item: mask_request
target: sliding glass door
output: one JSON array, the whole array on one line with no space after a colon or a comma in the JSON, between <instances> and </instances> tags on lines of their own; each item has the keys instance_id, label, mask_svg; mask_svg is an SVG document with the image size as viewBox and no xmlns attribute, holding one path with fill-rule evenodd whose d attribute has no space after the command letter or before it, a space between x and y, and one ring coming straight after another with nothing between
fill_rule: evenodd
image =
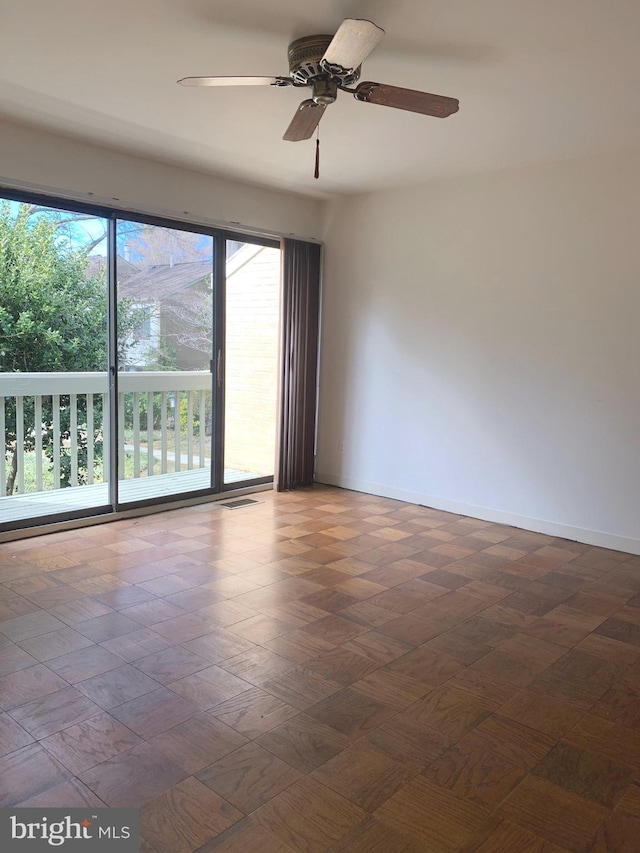
<instances>
[{"instance_id":1,"label":"sliding glass door","mask_svg":"<svg viewBox=\"0 0 640 853\"><path fill-rule=\"evenodd\" d=\"M118 472L120 504L134 503L213 488L212 461L214 421L212 406L212 375L214 280L214 240L212 236L164 226L118 219L116 226L116 263L118 322L120 327L118 361Z\"/></svg>"},{"instance_id":2,"label":"sliding glass door","mask_svg":"<svg viewBox=\"0 0 640 853\"><path fill-rule=\"evenodd\" d=\"M191 495L214 494L238 487L271 482L275 469L280 309L280 246L278 241L242 237L204 228L148 218L124 218L107 209L48 205L36 196L22 195L0 203L0 532L87 515L103 514Z\"/></svg>"},{"instance_id":3,"label":"sliding glass door","mask_svg":"<svg viewBox=\"0 0 640 853\"><path fill-rule=\"evenodd\" d=\"M224 484L228 487L273 479L275 467L278 381L281 271L281 252L278 244L226 240L225 288L224 431Z\"/></svg>"},{"instance_id":4,"label":"sliding glass door","mask_svg":"<svg viewBox=\"0 0 640 853\"><path fill-rule=\"evenodd\" d=\"M33 201L16 201L0 199L0 443L0 526L21 525L32 517L73 516L109 505L108 358L107 220L92 214L55 208Z\"/></svg>"}]
</instances>

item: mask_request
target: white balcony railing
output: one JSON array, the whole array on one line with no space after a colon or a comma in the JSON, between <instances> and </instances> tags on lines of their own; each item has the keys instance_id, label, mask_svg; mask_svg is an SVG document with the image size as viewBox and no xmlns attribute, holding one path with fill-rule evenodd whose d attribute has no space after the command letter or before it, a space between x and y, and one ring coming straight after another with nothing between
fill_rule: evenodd
<instances>
[{"instance_id":1,"label":"white balcony railing","mask_svg":"<svg viewBox=\"0 0 640 853\"><path fill-rule=\"evenodd\" d=\"M88 373L0 373L0 440L4 452L0 452L0 496L6 496L8 474L14 481L13 494L25 494L25 457L31 456L33 469L28 491L39 492L52 486L45 484L45 473L52 474L53 489L59 485L63 463L68 465L67 477L69 487L94 483L98 446L102 448L101 482L108 479L110 446L108 407L108 374ZM119 479L158 475L183 469L205 468L209 464L206 429L211 376L209 371L174 372L123 372L118 375Z\"/></svg>"}]
</instances>

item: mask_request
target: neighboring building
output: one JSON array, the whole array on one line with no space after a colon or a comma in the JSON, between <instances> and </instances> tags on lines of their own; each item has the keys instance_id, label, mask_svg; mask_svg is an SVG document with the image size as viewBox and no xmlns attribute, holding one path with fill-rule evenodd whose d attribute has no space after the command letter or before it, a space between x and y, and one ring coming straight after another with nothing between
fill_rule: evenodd
<instances>
[{"instance_id":1,"label":"neighboring building","mask_svg":"<svg viewBox=\"0 0 640 853\"><path fill-rule=\"evenodd\" d=\"M210 354L206 348L207 324L210 329L211 305L207 298L211 296L213 268L211 261L191 261L191 262L159 264L148 266L123 280L118 276L118 299L129 299L146 309L146 315L141 325L132 336L134 340L127 353L128 370L159 369L159 359L170 358L179 370L200 370L209 367Z\"/></svg>"}]
</instances>

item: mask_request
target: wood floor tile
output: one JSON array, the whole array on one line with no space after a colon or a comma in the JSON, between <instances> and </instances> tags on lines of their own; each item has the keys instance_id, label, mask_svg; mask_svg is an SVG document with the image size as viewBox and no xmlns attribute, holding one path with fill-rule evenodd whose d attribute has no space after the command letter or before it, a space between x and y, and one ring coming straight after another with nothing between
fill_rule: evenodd
<instances>
[{"instance_id":1,"label":"wood floor tile","mask_svg":"<svg viewBox=\"0 0 640 853\"><path fill-rule=\"evenodd\" d=\"M247 738L207 712L196 715L150 739L150 743L164 754L174 763L190 774L195 774L221 758L247 744Z\"/></svg>"},{"instance_id":2,"label":"wood floor tile","mask_svg":"<svg viewBox=\"0 0 640 853\"><path fill-rule=\"evenodd\" d=\"M548 780L558 786L575 793L587 800L594 801L607 808L614 808L616 804L631 782L634 776L633 770L600 755L594 754L568 743L559 743L534 769L534 774Z\"/></svg>"},{"instance_id":3,"label":"wood floor tile","mask_svg":"<svg viewBox=\"0 0 640 853\"><path fill-rule=\"evenodd\" d=\"M511 720L498 713L490 716L475 729L474 733L486 738L494 743L497 750L503 750L508 751L509 757L514 763L528 770L532 769L548 754L555 744L555 738L515 720Z\"/></svg>"},{"instance_id":4,"label":"wood floor tile","mask_svg":"<svg viewBox=\"0 0 640 853\"><path fill-rule=\"evenodd\" d=\"M432 692L409 708L406 713L409 718L439 733L448 739L451 744L455 743L464 735L471 731L491 714L497 708L459 688L444 685Z\"/></svg>"},{"instance_id":5,"label":"wood floor tile","mask_svg":"<svg viewBox=\"0 0 640 853\"><path fill-rule=\"evenodd\" d=\"M196 613L187 613L187 614L163 621L154 625L154 631L162 636L170 642L178 644L187 642L210 632L212 627L209 621L203 616ZM139 624L130 619L132 624L139 628Z\"/></svg>"},{"instance_id":6,"label":"wood floor tile","mask_svg":"<svg viewBox=\"0 0 640 853\"><path fill-rule=\"evenodd\" d=\"M226 724L247 737L253 739L275 727L299 713L298 709L289 705L272 695L258 688L254 687L209 709L209 713Z\"/></svg>"},{"instance_id":7,"label":"wood floor tile","mask_svg":"<svg viewBox=\"0 0 640 853\"><path fill-rule=\"evenodd\" d=\"M526 775L526 769L514 757L511 750L503 748L492 739L484 737L481 732L475 731L464 737L455 745L449 748L424 771L423 776L431 784L448 790L458 797L491 811L496 808Z\"/></svg>"},{"instance_id":8,"label":"wood floor tile","mask_svg":"<svg viewBox=\"0 0 640 853\"><path fill-rule=\"evenodd\" d=\"M84 636L70 627L64 627L57 631L40 635L29 639L22 640L20 644L23 649L39 661L44 662L71 652L93 645L93 641Z\"/></svg>"},{"instance_id":9,"label":"wood floor tile","mask_svg":"<svg viewBox=\"0 0 640 853\"><path fill-rule=\"evenodd\" d=\"M4 713L0 713L0 757L16 751L29 744L34 743L34 738L29 734L8 714Z\"/></svg>"},{"instance_id":10,"label":"wood floor tile","mask_svg":"<svg viewBox=\"0 0 640 853\"><path fill-rule=\"evenodd\" d=\"M40 610L35 612L13 618L0 622L0 634L4 635L15 642L28 639L43 634L52 632L65 627L64 623L44 610Z\"/></svg>"},{"instance_id":11,"label":"wood floor tile","mask_svg":"<svg viewBox=\"0 0 640 853\"><path fill-rule=\"evenodd\" d=\"M415 775L414 771L368 745L359 744L343 751L313 772L312 777L367 811L372 812L402 787Z\"/></svg>"},{"instance_id":12,"label":"wood floor tile","mask_svg":"<svg viewBox=\"0 0 640 853\"><path fill-rule=\"evenodd\" d=\"M141 629L101 643L102 647L121 658L129 664L151 654L170 648L172 644L152 630L148 629Z\"/></svg>"},{"instance_id":13,"label":"wood floor tile","mask_svg":"<svg viewBox=\"0 0 640 853\"><path fill-rule=\"evenodd\" d=\"M440 652L424 644L401 657L397 658L385 666L385 671L410 677L434 688L445 682L462 668L460 662L445 652Z\"/></svg>"},{"instance_id":14,"label":"wood floor tile","mask_svg":"<svg viewBox=\"0 0 640 853\"><path fill-rule=\"evenodd\" d=\"M607 619L603 622L595 629L595 633L599 635L635 646L640 646L640 626L626 620L620 619L613 616ZM3 628L0 623L0 630Z\"/></svg>"},{"instance_id":15,"label":"wood floor tile","mask_svg":"<svg viewBox=\"0 0 640 853\"><path fill-rule=\"evenodd\" d=\"M75 629L94 642L102 642L125 634L140 629L139 623L118 612L114 612L109 614L84 621L77 624Z\"/></svg>"},{"instance_id":16,"label":"wood floor tile","mask_svg":"<svg viewBox=\"0 0 640 853\"><path fill-rule=\"evenodd\" d=\"M400 616L378 627L378 632L414 647L424 644L451 628L451 624L442 613L440 618L427 619L422 616Z\"/></svg>"},{"instance_id":17,"label":"wood floor tile","mask_svg":"<svg viewBox=\"0 0 640 853\"><path fill-rule=\"evenodd\" d=\"M292 668L294 664L290 659L261 647L258 647L226 659L220 664L223 669L252 684L259 685L280 674Z\"/></svg>"},{"instance_id":18,"label":"wood floor tile","mask_svg":"<svg viewBox=\"0 0 640 853\"><path fill-rule=\"evenodd\" d=\"M242 654L256 650L258 646L250 641L235 635L225 628L218 628L183 644L184 648L196 654L212 663L219 663Z\"/></svg>"},{"instance_id":19,"label":"wood floor tile","mask_svg":"<svg viewBox=\"0 0 640 853\"><path fill-rule=\"evenodd\" d=\"M51 614L64 623L68 625L74 626L81 622L113 612L113 608L108 606L94 598L88 597L80 599L51 608Z\"/></svg>"},{"instance_id":20,"label":"wood floor tile","mask_svg":"<svg viewBox=\"0 0 640 853\"><path fill-rule=\"evenodd\" d=\"M49 789L56 785L66 781L69 777L69 773L38 744L31 744L0 758L0 777L4 780L10 780L10 784L3 784L0 788L0 807L6 807L14 806Z\"/></svg>"},{"instance_id":21,"label":"wood floor tile","mask_svg":"<svg viewBox=\"0 0 640 853\"><path fill-rule=\"evenodd\" d=\"M100 593L95 596L95 600L100 602L105 605L114 610L122 610L156 600L156 596L146 590L141 586L132 586L122 587L106 593Z\"/></svg>"},{"instance_id":22,"label":"wood floor tile","mask_svg":"<svg viewBox=\"0 0 640 853\"><path fill-rule=\"evenodd\" d=\"M300 773L270 752L255 743L250 743L222 758L199 773L197 778L242 812L248 814L275 797L288 787L302 778Z\"/></svg>"},{"instance_id":23,"label":"wood floor tile","mask_svg":"<svg viewBox=\"0 0 640 853\"><path fill-rule=\"evenodd\" d=\"M623 684L615 684L591 707L591 713L606 720L635 728L640 727L640 691Z\"/></svg>"},{"instance_id":24,"label":"wood floor tile","mask_svg":"<svg viewBox=\"0 0 640 853\"><path fill-rule=\"evenodd\" d=\"M640 731L587 713L568 733L565 740L569 743L582 749L610 759L623 765L630 766L640 773Z\"/></svg>"},{"instance_id":25,"label":"wood floor tile","mask_svg":"<svg viewBox=\"0 0 640 853\"><path fill-rule=\"evenodd\" d=\"M42 664L37 665L11 673L0 678L0 710L10 710L33 700L62 689L69 686L64 680Z\"/></svg>"},{"instance_id":26,"label":"wood floor tile","mask_svg":"<svg viewBox=\"0 0 640 853\"><path fill-rule=\"evenodd\" d=\"M210 661L181 646L171 646L167 648L135 660L135 668L160 683L167 684L180 678L209 667Z\"/></svg>"},{"instance_id":27,"label":"wood floor tile","mask_svg":"<svg viewBox=\"0 0 640 853\"><path fill-rule=\"evenodd\" d=\"M107 672L76 683L77 689L103 709L108 710L157 689L159 683L146 675L138 669L128 663Z\"/></svg>"},{"instance_id":28,"label":"wood floor tile","mask_svg":"<svg viewBox=\"0 0 640 853\"><path fill-rule=\"evenodd\" d=\"M485 828L457 853L506 853L510 851L514 853L566 853L566 848L561 848L535 835L529 831L507 820L489 819Z\"/></svg>"},{"instance_id":29,"label":"wood floor tile","mask_svg":"<svg viewBox=\"0 0 640 853\"><path fill-rule=\"evenodd\" d=\"M403 710L431 691L432 687L421 682L414 678L390 671L383 668L374 672L352 685L355 690L368 696L396 710Z\"/></svg>"},{"instance_id":30,"label":"wood floor tile","mask_svg":"<svg viewBox=\"0 0 640 853\"><path fill-rule=\"evenodd\" d=\"M7 640L6 645L0 647L0 677L37 664L38 660L29 654L19 646Z\"/></svg>"},{"instance_id":31,"label":"wood floor tile","mask_svg":"<svg viewBox=\"0 0 640 853\"><path fill-rule=\"evenodd\" d=\"M85 785L77 779L69 779L30 797L18 804L22 808L85 808L89 807L96 808L103 808L107 805L101 800Z\"/></svg>"},{"instance_id":32,"label":"wood floor tile","mask_svg":"<svg viewBox=\"0 0 640 853\"><path fill-rule=\"evenodd\" d=\"M68 682L73 684L117 668L122 666L122 659L99 645L93 645L86 648L47 661L47 667Z\"/></svg>"},{"instance_id":33,"label":"wood floor tile","mask_svg":"<svg viewBox=\"0 0 640 853\"><path fill-rule=\"evenodd\" d=\"M326 651L333 649L335 645L326 641L321 638L298 631L293 631L263 643L264 647L285 657L296 663L303 663Z\"/></svg>"},{"instance_id":34,"label":"wood floor tile","mask_svg":"<svg viewBox=\"0 0 640 853\"><path fill-rule=\"evenodd\" d=\"M167 688L160 688L151 692L118 706L112 710L112 715L121 722L136 733L147 740L183 722L198 713L198 707Z\"/></svg>"},{"instance_id":35,"label":"wood floor tile","mask_svg":"<svg viewBox=\"0 0 640 853\"><path fill-rule=\"evenodd\" d=\"M621 672L620 667L612 662L606 661L583 652L572 650L545 671L532 685L535 689L550 693L587 709L602 697Z\"/></svg>"},{"instance_id":36,"label":"wood floor tile","mask_svg":"<svg viewBox=\"0 0 640 853\"><path fill-rule=\"evenodd\" d=\"M610 811L592 801L588 801L577 795L538 777L528 776L507 798L499 808L499 813L515 823L522 826L535 834L560 845L575 853L588 850L602 822L610 815Z\"/></svg>"},{"instance_id":37,"label":"wood floor tile","mask_svg":"<svg viewBox=\"0 0 640 853\"><path fill-rule=\"evenodd\" d=\"M318 703L306 712L315 719L335 729L350 738L356 739L366 734L392 717L395 713L394 709L352 688L345 688L340 691Z\"/></svg>"},{"instance_id":38,"label":"wood floor tile","mask_svg":"<svg viewBox=\"0 0 640 853\"><path fill-rule=\"evenodd\" d=\"M486 611L484 615L472 617L451 629L451 633L473 643L495 647L518 632L518 628L497 619L490 618Z\"/></svg>"},{"instance_id":39,"label":"wood floor tile","mask_svg":"<svg viewBox=\"0 0 640 853\"><path fill-rule=\"evenodd\" d=\"M367 633L361 634L343 644L342 648L366 657L380 665L390 662L412 650L411 646L375 631L368 631Z\"/></svg>"},{"instance_id":40,"label":"wood floor tile","mask_svg":"<svg viewBox=\"0 0 640 853\"><path fill-rule=\"evenodd\" d=\"M589 849L589 853L634 853L638 846L637 842L640 832L640 821L638 817L615 813L606 820L600 828L592 845Z\"/></svg>"},{"instance_id":41,"label":"wood floor tile","mask_svg":"<svg viewBox=\"0 0 640 853\"><path fill-rule=\"evenodd\" d=\"M59 762L76 775L140 743L140 738L108 714L103 712L45 738L41 745Z\"/></svg>"},{"instance_id":42,"label":"wood floor tile","mask_svg":"<svg viewBox=\"0 0 640 853\"><path fill-rule=\"evenodd\" d=\"M485 810L473 803L457 797L447 790L434 786L421 777L416 777L378 809L376 816L381 822L411 837L431 853L449 853L456 850L470 838L479 828L488 814Z\"/></svg>"},{"instance_id":43,"label":"wood floor tile","mask_svg":"<svg viewBox=\"0 0 640 853\"><path fill-rule=\"evenodd\" d=\"M272 833L294 849L308 853L320 853L345 836L364 820L367 813L344 798L312 779L306 778L292 786L258 810L254 816L258 824Z\"/></svg>"},{"instance_id":44,"label":"wood floor tile","mask_svg":"<svg viewBox=\"0 0 640 853\"><path fill-rule=\"evenodd\" d=\"M345 735L305 714L300 714L257 738L258 743L291 766L304 773L308 773L323 764L349 746L351 742Z\"/></svg>"},{"instance_id":45,"label":"wood floor tile","mask_svg":"<svg viewBox=\"0 0 640 853\"><path fill-rule=\"evenodd\" d=\"M0 603L0 623L4 622L11 619L31 613L37 612L39 608L25 598L17 595L7 595Z\"/></svg>"},{"instance_id":46,"label":"wood floor tile","mask_svg":"<svg viewBox=\"0 0 640 853\"><path fill-rule=\"evenodd\" d=\"M263 689L290 705L300 710L306 710L320 701L334 694L340 689L339 685L307 670L306 665L301 664L266 682L262 685Z\"/></svg>"},{"instance_id":47,"label":"wood floor tile","mask_svg":"<svg viewBox=\"0 0 640 853\"><path fill-rule=\"evenodd\" d=\"M160 622L183 615L186 612L180 608L161 599L157 599L126 608L120 611L125 616L139 623L140 626L148 627Z\"/></svg>"},{"instance_id":48,"label":"wood floor tile","mask_svg":"<svg viewBox=\"0 0 640 853\"><path fill-rule=\"evenodd\" d=\"M258 850L262 853L297 853L295 851L270 832L261 827L253 818L244 818L201 847L196 853L249 853L249 851Z\"/></svg>"},{"instance_id":49,"label":"wood floor tile","mask_svg":"<svg viewBox=\"0 0 640 853\"><path fill-rule=\"evenodd\" d=\"M364 677L377 669L378 665L368 658L356 653L340 648L325 653L306 663L306 670L342 686L346 686Z\"/></svg>"},{"instance_id":50,"label":"wood floor tile","mask_svg":"<svg viewBox=\"0 0 640 853\"><path fill-rule=\"evenodd\" d=\"M553 610L530 626L526 630L527 635L544 640L570 648L576 645L588 636L602 622L604 617L590 614L582 613L567 606L561 605Z\"/></svg>"},{"instance_id":51,"label":"wood floor tile","mask_svg":"<svg viewBox=\"0 0 640 853\"><path fill-rule=\"evenodd\" d=\"M373 818L369 818L362 823L354 830L346 836L337 844L331 848L332 853L423 853L424 848L407 836Z\"/></svg>"},{"instance_id":52,"label":"wood floor tile","mask_svg":"<svg viewBox=\"0 0 640 853\"><path fill-rule=\"evenodd\" d=\"M217 666L214 665L180 679L168 683L168 687L173 691L204 710L209 709L250 689L252 685Z\"/></svg>"},{"instance_id":53,"label":"wood floor tile","mask_svg":"<svg viewBox=\"0 0 640 853\"><path fill-rule=\"evenodd\" d=\"M583 710L561 699L551 695L530 690L522 690L499 709L500 716L519 722L531 728L536 729L558 740L567 734L584 714Z\"/></svg>"},{"instance_id":54,"label":"wood floor tile","mask_svg":"<svg viewBox=\"0 0 640 853\"><path fill-rule=\"evenodd\" d=\"M363 742L369 743L377 750L406 765L419 771L443 753L448 744L448 739L434 730L428 728L418 723L404 714L400 714L375 729L364 738Z\"/></svg>"},{"instance_id":55,"label":"wood floor tile","mask_svg":"<svg viewBox=\"0 0 640 853\"><path fill-rule=\"evenodd\" d=\"M78 774L78 777L110 807L138 807L151 800L181 782L187 775L181 768L169 761L165 755L148 743L142 743L99 764L90 769Z\"/></svg>"},{"instance_id":56,"label":"wood floor tile","mask_svg":"<svg viewBox=\"0 0 640 853\"><path fill-rule=\"evenodd\" d=\"M351 620L338 615L334 615L318 621L300 629L300 633L307 633L314 637L318 638L332 644L339 645L346 642L363 633L366 633L367 629L361 625L357 624Z\"/></svg>"},{"instance_id":57,"label":"wood floor tile","mask_svg":"<svg viewBox=\"0 0 640 853\"><path fill-rule=\"evenodd\" d=\"M40 739L80 722L100 712L100 708L93 702L73 687L67 687L60 690L35 699L10 711L10 716L35 738Z\"/></svg>"},{"instance_id":58,"label":"wood floor tile","mask_svg":"<svg viewBox=\"0 0 640 853\"><path fill-rule=\"evenodd\" d=\"M192 777L185 780L144 805L140 814L141 833L144 839L151 844L156 853L190 853L235 823L242 816L236 809L196 779Z\"/></svg>"}]
</instances>

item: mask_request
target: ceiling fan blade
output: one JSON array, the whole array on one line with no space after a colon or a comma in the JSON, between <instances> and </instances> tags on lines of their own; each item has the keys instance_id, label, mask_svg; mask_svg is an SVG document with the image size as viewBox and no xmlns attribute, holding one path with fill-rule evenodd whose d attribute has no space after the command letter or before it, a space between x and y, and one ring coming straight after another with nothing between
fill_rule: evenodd
<instances>
[{"instance_id":1,"label":"ceiling fan blade","mask_svg":"<svg viewBox=\"0 0 640 853\"><path fill-rule=\"evenodd\" d=\"M426 93L424 92L367 81L359 84L353 92L355 99L361 101L401 109L435 117L444 118L458 111L460 102L454 98Z\"/></svg>"},{"instance_id":2,"label":"ceiling fan blade","mask_svg":"<svg viewBox=\"0 0 640 853\"><path fill-rule=\"evenodd\" d=\"M293 85L293 80L287 77L247 76L232 77L228 76L212 76L208 77L186 77L176 81L181 85L189 87L232 86L271 86L280 87Z\"/></svg>"},{"instance_id":3,"label":"ceiling fan blade","mask_svg":"<svg viewBox=\"0 0 640 853\"><path fill-rule=\"evenodd\" d=\"M384 35L384 30L369 20L359 19L345 19L340 26L329 45L321 61L323 68L329 72L342 73L356 69L369 54Z\"/></svg>"},{"instance_id":4,"label":"ceiling fan blade","mask_svg":"<svg viewBox=\"0 0 640 853\"><path fill-rule=\"evenodd\" d=\"M301 141L311 138L319 123L326 109L326 105L320 104L316 104L312 99L308 99L301 102L292 120L283 137L287 141Z\"/></svg>"}]
</instances>

